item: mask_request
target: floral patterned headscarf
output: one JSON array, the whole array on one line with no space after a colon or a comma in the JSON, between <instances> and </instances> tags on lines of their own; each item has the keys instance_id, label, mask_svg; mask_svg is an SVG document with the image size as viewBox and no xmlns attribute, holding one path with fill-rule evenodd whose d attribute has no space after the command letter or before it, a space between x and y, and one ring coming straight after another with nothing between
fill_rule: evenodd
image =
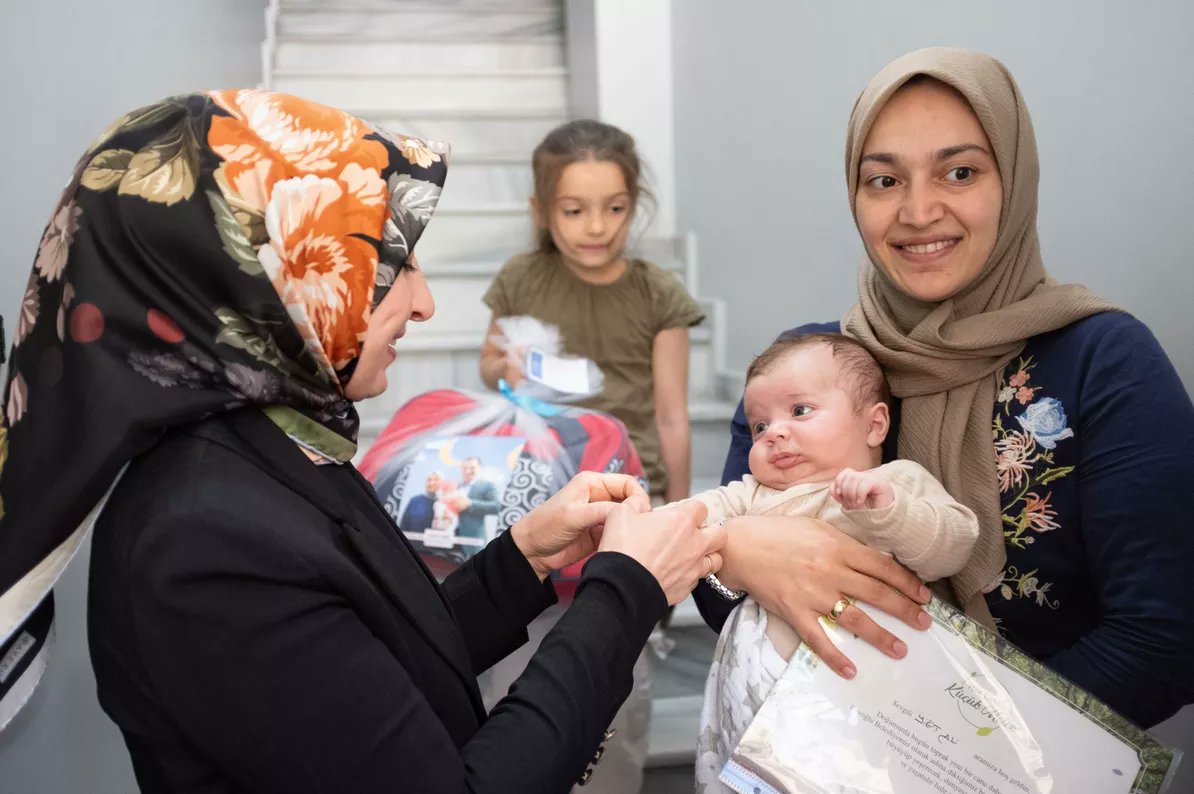
<instances>
[{"instance_id":1,"label":"floral patterned headscarf","mask_svg":"<svg viewBox=\"0 0 1194 794\"><path fill-rule=\"evenodd\" d=\"M342 390L354 369L372 309L394 281L433 213L446 175L446 147L383 132L337 110L285 95L259 90L230 90L174 97L127 114L106 130L80 160L42 238L15 327L0 433L0 592L4 594L70 537L130 459L151 447L165 429L243 406L258 405L299 444L330 459L346 461L355 453L358 416ZM0 650L13 626L0 623Z\"/></svg>"}]
</instances>

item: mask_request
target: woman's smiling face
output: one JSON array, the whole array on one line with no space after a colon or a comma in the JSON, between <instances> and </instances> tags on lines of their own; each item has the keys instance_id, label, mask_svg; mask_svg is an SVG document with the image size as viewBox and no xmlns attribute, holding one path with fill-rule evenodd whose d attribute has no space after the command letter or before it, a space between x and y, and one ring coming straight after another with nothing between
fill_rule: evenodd
<instances>
[{"instance_id":1,"label":"woman's smiling face","mask_svg":"<svg viewBox=\"0 0 1194 794\"><path fill-rule=\"evenodd\" d=\"M435 303L417 259L412 252L385 296L371 313L356 368L344 389L346 399L357 401L377 396L384 392L388 385L386 369L398 357L394 346L405 333L408 321L423 322L434 316Z\"/></svg>"},{"instance_id":2,"label":"woman's smiling face","mask_svg":"<svg viewBox=\"0 0 1194 794\"><path fill-rule=\"evenodd\" d=\"M998 235L1002 201L1002 182L989 140L971 107L959 92L934 79L915 80L894 93L876 118L863 146L855 198L856 214L861 235L871 257L900 291L915 299L933 304L961 292L979 276L990 256Z\"/></svg>"}]
</instances>

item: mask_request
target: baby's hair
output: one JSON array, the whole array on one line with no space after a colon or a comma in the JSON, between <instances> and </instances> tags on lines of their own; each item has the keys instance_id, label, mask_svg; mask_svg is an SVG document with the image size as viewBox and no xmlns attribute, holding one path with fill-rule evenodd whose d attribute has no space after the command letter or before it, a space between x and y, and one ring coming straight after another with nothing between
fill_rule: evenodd
<instances>
[{"instance_id":1,"label":"baby's hair","mask_svg":"<svg viewBox=\"0 0 1194 794\"><path fill-rule=\"evenodd\" d=\"M554 203L556 187L565 167L575 162L613 162L619 167L625 180L630 198L631 214L641 200L652 201L653 195L642 179L642 166L633 137L617 127L591 119L581 119L568 122L552 130L534 150L532 161L535 194L540 213L547 219ZM556 251L548 223L538 229L538 248L543 254Z\"/></svg>"},{"instance_id":2,"label":"baby's hair","mask_svg":"<svg viewBox=\"0 0 1194 794\"><path fill-rule=\"evenodd\" d=\"M876 403L881 402L890 406L891 392L885 376L878 362L864 346L857 341L840 333L807 333L781 336L753 360L747 371L746 382L766 373L780 361L798 350L817 345L827 345L831 351L846 389L853 394L856 409L862 410Z\"/></svg>"}]
</instances>

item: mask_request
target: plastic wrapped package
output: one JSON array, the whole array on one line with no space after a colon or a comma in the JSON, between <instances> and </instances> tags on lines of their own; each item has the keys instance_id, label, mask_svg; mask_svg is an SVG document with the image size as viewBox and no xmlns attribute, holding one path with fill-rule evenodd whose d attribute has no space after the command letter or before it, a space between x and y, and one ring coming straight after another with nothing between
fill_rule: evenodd
<instances>
[{"instance_id":1,"label":"plastic wrapped package","mask_svg":"<svg viewBox=\"0 0 1194 794\"><path fill-rule=\"evenodd\" d=\"M535 507L544 502L580 471L625 473L643 480L643 468L623 423L607 414L569 406L561 402L581 398L600 388L600 371L586 359L569 359L557 356L558 334L550 327L529 318L505 318L500 345L538 371L512 388L503 381L500 394L437 389L414 397L399 409L362 460L359 470L372 482L386 508L435 573L444 576ZM563 599L570 596L583 561L557 574L557 590ZM551 384L562 369L572 380L561 385L584 385L588 389L570 390Z\"/></svg>"},{"instance_id":2,"label":"plastic wrapped package","mask_svg":"<svg viewBox=\"0 0 1194 794\"><path fill-rule=\"evenodd\" d=\"M643 467L622 423L607 414L576 408L530 404L501 394L481 394L452 390L440 390L419 395L402 406L363 459L359 469L372 482L388 512L439 576L456 567L502 531L547 499L580 471L622 472L642 479ZM470 459L479 459L478 472L470 479L466 473ZM431 511L427 526L411 523ZM564 572L564 579L576 578L575 567Z\"/></svg>"},{"instance_id":3,"label":"plastic wrapped package","mask_svg":"<svg viewBox=\"0 0 1194 794\"><path fill-rule=\"evenodd\" d=\"M902 624L878 610L860 604L875 621L909 641L906 658L894 661L835 624L822 619L832 641L857 663L858 675L850 681L837 676L803 645L765 699L721 773L721 780L730 790L752 794L847 792L853 794L917 794L927 792L1002 794L1160 794L1168 790L1182 753L1157 743L1145 732L1089 694L953 608L935 599L927 608L934 622L926 633L901 631Z\"/></svg>"}]
</instances>

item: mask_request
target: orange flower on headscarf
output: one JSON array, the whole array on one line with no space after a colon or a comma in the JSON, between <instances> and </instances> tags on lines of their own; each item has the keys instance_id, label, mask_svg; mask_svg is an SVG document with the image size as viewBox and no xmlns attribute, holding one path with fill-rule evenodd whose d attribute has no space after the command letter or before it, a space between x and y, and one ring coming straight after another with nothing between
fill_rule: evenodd
<instances>
[{"instance_id":1,"label":"orange flower on headscarf","mask_svg":"<svg viewBox=\"0 0 1194 794\"><path fill-rule=\"evenodd\" d=\"M365 138L373 132L366 124L343 112L291 96L260 90L212 92L212 99L232 116L213 116L208 135L210 147L225 161L218 182L231 207L263 217L268 240L256 254L311 350L331 378L357 356L367 323L378 259L377 248L359 237L381 240L387 212L388 188L381 175L389 160L383 143Z\"/></svg>"},{"instance_id":2,"label":"orange flower on headscarf","mask_svg":"<svg viewBox=\"0 0 1194 794\"><path fill-rule=\"evenodd\" d=\"M384 183L379 175L388 163L385 147L378 141L364 139L371 131L365 124L341 111L287 95L256 89L212 92L212 99L232 116L213 116L208 137L210 146L227 164L227 180L241 197L263 211L274 183L281 179L312 174L351 181L349 193L369 207L384 203Z\"/></svg>"},{"instance_id":3,"label":"orange flower on headscarf","mask_svg":"<svg viewBox=\"0 0 1194 794\"><path fill-rule=\"evenodd\" d=\"M377 249L369 243L351 236L351 217L346 210L352 200L337 180L309 175L275 183L265 217L270 242L259 250L259 260L301 334L330 377L356 357L365 330L377 260Z\"/></svg>"}]
</instances>

